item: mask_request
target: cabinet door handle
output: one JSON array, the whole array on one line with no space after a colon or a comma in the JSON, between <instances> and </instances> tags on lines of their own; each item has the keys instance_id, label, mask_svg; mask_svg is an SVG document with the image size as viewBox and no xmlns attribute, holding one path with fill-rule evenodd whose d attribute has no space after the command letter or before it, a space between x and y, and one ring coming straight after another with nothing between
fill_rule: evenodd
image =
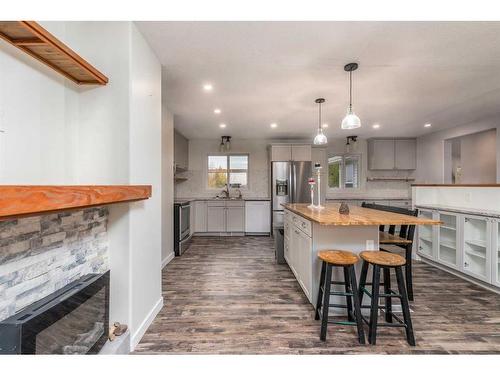
<instances>
[{"instance_id":1,"label":"cabinet door handle","mask_svg":"<svg viewBox=\"0 0 500 375\"><path fill-rule=\"evenodd\" d=\"M469 265L467 262L464 262L464 266L466 269Z\"/></svg>"}]
</instances>

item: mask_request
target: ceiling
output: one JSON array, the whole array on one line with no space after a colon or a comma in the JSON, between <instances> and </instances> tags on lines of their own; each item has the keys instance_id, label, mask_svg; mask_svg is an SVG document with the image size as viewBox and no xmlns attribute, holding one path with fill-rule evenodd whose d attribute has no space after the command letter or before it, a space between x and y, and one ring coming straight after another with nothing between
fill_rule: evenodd
<instances>
[{"instance_id":1,"label":"ceiling","mask_svg":"<svg viewBox=\"0 0 500 375\"><path fill-rule=\"evenodd\" d=\"M175 127L188 138L217 138L225 134L241 138L312 138L318 123L316 98L324 96L323 119L329 126L325 133L330 137L344 137L353 133L363 137L384 136L416 136L500 114L500 22L136 22L139 28L159 57L164 69L168 108L175 114ZM353 73L353 107L362 122L362 127L353 132L340 130L340 123L345 114L348 103L348 75L342 67L352 61L359 63L359 69ZM203 92L202 85L208 82L215 87L211 93ZM222 114L214 115L213 108L221 108ZM226 129L219 129L220 122L228 124ZM424 123L432 123L432 128L423 128ZM274 130L269 126L272 122L279 124ZM379 129L371 128L374 123L381 124Z\"/></svg>"}]
</instances>

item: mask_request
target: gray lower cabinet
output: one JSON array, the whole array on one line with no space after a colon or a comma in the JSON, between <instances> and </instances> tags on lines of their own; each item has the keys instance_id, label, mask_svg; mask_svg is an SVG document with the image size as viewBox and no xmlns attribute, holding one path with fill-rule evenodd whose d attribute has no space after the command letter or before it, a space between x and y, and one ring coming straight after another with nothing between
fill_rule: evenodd
<instances>
[{"instance_id":1,"label":"gray lower cabinet","mask_svg":"<svg viewBox=\"0 0 500 375\"><path fill-rule=\"evenodd\" d=\"M228 206L230 207L226 207L226 232L245 232L245 207L234 207Z\"/></svg>"},{"instance_id":2,"label":"gray lower cabinet","mask_svg":"<svg viewBox=\"0 0 500 375\"><path fill-rule=\"evenodd\" d=\"M194 223L194 230L193 228L194 233L203 233L207 232L207 201L194 201L194 210L191 211L191 215L193 219Z\"/></svg>"},{"instance_id":3,"label":"gray lower cabinet","mask_svg":"<svg viewBox=\"0 0 500 375\"><path fill-rule=\"evenodd\" d=\"M226 232L226 210L225 206L207 206L207 232Z\"/></svg>"}]
</instances>

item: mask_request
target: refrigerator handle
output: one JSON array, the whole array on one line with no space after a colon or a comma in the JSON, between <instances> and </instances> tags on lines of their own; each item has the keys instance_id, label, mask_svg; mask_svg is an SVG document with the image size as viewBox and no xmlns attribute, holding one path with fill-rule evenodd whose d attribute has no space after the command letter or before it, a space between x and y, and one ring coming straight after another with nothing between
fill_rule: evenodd
<instances>
[{"instance_id":1,"label":"refrigerator handle","mask_svg":"<svg viewBox=\"0 0 500 375\"><path fill-rule=\"evenodd\" d=\"M289 190L288 194L289 196L289 203L293 203L293 169L292 169L293 164L291 164L289 170L289 180L288 184Z\"/></svg>"},{"instance_id":2,"label":"refrigerator handle","mask_svg":"<svg viewBox=\"0 0 500 375\"><path fill-rule=\"evenodd\" d=\"M293 203L296 203L296 187L297 187L296 165L295 163L292 164L293 172L293 195L292 200L293 198Z\"/></svg>"}]
</instances>

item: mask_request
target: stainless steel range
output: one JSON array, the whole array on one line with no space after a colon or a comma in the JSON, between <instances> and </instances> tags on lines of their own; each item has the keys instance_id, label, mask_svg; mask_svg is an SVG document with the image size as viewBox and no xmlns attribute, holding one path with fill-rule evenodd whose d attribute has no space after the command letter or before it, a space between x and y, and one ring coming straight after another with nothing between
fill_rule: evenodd
<instances>
[{"instance_id":1,"label":"stainless steel range","mask_svg":"<svg viewBox=\"0 0 500 375\"><path fill-rule=\"evenodd\" d=\"M174 203L174 251L176 256L180 256L188 248L191 239L190 222L190 201L179 201Z\"/></svg>"}]
</instances>

